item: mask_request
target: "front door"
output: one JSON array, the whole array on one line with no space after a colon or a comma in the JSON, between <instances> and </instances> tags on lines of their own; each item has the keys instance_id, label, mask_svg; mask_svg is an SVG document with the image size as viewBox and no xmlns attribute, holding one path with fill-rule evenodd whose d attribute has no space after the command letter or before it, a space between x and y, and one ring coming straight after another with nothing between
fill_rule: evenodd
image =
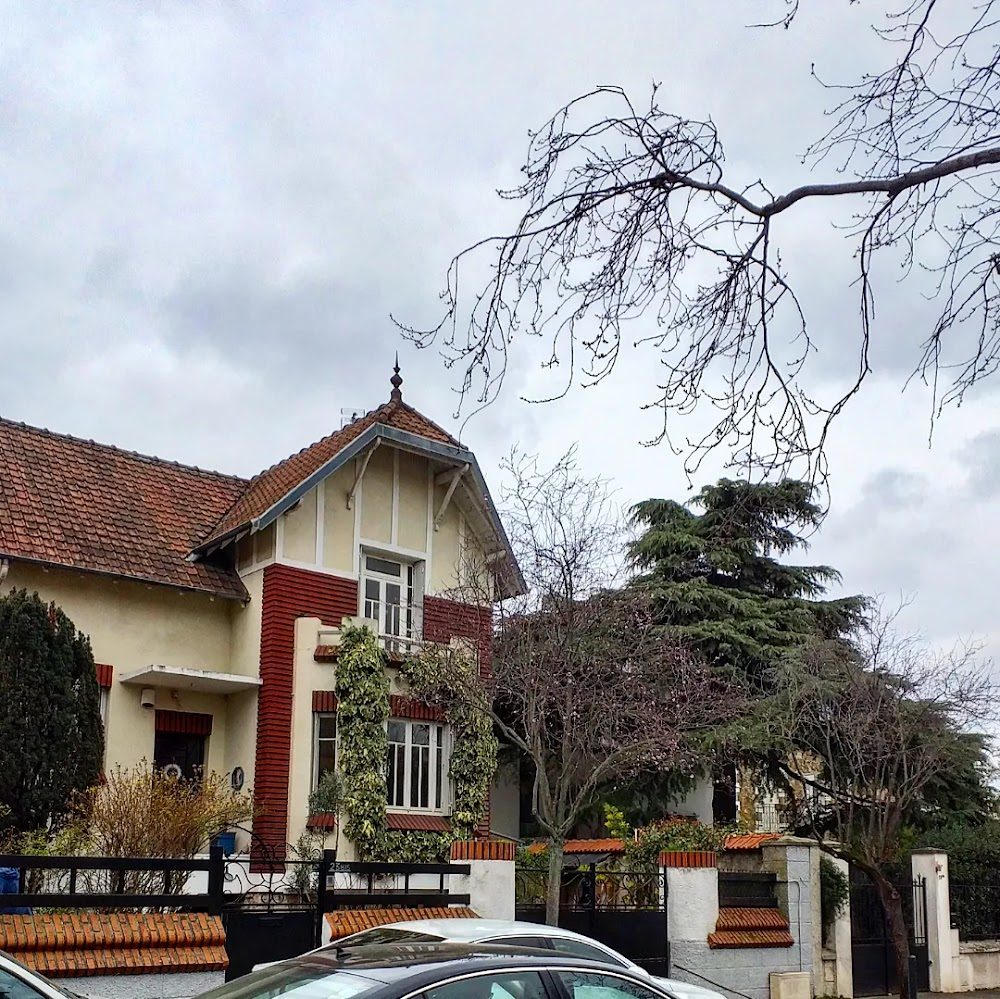
<instances>
[{"instance_id":1,"label":"front door","mask_svg":"<svg viewBox=\"0 0 1000 999\"><path fill-rule=\"evenodd\" d=\"M154 765L157 770L165 771L172 776L194 779L200 776L203 770L205 759L206 736L172 732L156 732L154 744Z\"/></svg>"}]
</instances>

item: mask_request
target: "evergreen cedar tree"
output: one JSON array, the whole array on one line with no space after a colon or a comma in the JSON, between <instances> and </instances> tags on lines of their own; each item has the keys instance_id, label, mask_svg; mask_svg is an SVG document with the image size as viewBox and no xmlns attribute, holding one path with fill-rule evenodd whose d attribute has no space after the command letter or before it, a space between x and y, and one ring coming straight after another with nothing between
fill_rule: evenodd
<instances>
[{"instance_id":1,"label":"evergreen cedar tree","mask_svg":"<svg viewBox=\"0 0 1000 999\"><path fill-rule=\"evenodd\" d=\"M789 651L815 638L840 639L861 623L866 605L865 597L853 596L830 600L820 599L827 586L840 581L840 574L832 567L788 565L778 560L807 545L806 536L819 527L822 512L808 483L788 479L774 485L724 479L702 489L692 503L703 512L697 513L672 500L651 499L634 506L631 519L643 532L630 546L630 557L639 573L632 583L649 593L660 625L694 644L711 661L755 683L766 682L768 667Z\"/></svg>"},{"instance_id":2,"label":"evergreen cedar tree","mask_svg":"<svg viewBox=\"0 0 1000 999\"><path fill-rule=\"evenodd\" d=\"M100 778L104 746L96 671L89 639L78 632L66 613L25 590L15 590L0 598L0 806L0 826L22 832L45 827L50 820L56 823L67 814L75 795L96 785Z\"/></svg>"},{"instance_id":3,"label":"evergreen cedar tree","mask_svg":"<svg viewBox=\"0 0 1000 999\"><path fill-rule=\"evenodd\" d=\"M821 599L826 587L841 578L832 567L789 565L780 560L807 545L807 535L819 528L822 512L810 483L788 479L772 485L724 479L703 488L688 507L668 499L649 499L632 507L632 524L641 531L628 550L636 575L630 584L649 595L660 630L688 643L728 677L746 686L753 697L766 697L773 683L772 668L788 653L818 638L841 639L863 621L866 598L854 596L830 600ZM692 782L678 773L657 774L611 789L607 798L641 824L664 816L664 801L676 800ZM721 762L715 776L721 784L732 784L734 760L726 758L725 742L732 741L737 748L727 755L756 765L774 763L765 745L751 751L751 736L742 726L738 737L728 741L723 730L714 733Z\"/></svg>"}]
</instances>

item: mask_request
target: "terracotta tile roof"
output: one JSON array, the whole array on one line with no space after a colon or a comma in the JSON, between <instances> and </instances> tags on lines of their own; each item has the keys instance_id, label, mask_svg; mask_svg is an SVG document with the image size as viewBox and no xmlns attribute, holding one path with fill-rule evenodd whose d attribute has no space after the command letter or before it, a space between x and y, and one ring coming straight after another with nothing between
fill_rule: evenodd
<instances>
[{"instance_id":1,"label":"terracotta tile roof","mask_svg":"<svg viewBox=\"0 0 1000 999\"><path fill-rule=\"evenodd\" d=\"M430 815L417 814L395 813L389 812L386 816L386 825L390 830L448 832L451 827L450 821L447 817Z\"/></svg>"},{"instance_id":2,"label":"terracotta tile roof","mask_svg":"<svg viewBox=\"0 0 1000 999\"><path fill-rule=\"evenodd\" d=\"M439 443L460 447L460 442L407 404L390 401L347 426L282 461L254 477L246 490L222 515L204 540L206 544L223 536L263 514L301 482L324 465L372 425L380 424L406 431Z\"/></svg>"},{"instance_id":3,"label":"terracotta tile roof","mask_svg":"<svg viewBox=\"0 0 1000 999\"><path fill-rule=\"evenodd\" d=\"M35 915L0 915L0 948L33 970L50 977L62 977L109 974L141 974L158 969L171 972L218 971L228 968L228 957L225 948L225 930L220 917L201 914L104 914L82 912Z\"/></svg>"},{"instance_id":4,"label":"terracotta tile roof","mask_svg":"<svg viewBox=\"0 0 1000 999\"><path fill-rule=\"evenodd\" d=\"M751 851L760 849L762 844L780 838L780 834L776 833L758 834L745 834L730 836L725 840L725 849L735 851Z\"/></svg>"},{"instance_id":5,"label":"terracotta tile roof","mask_svg":"<svg viewBox=\"0 0 1000 999\"><path fill-rule=\"evenodd\" d=\"M0 555L149 581L241 599L247 595L235 571L187 560L187 554L247 487L244 479L190 467L0 419Z\"/></svg>"},{"instance_id":6,"label":"terracotta tile roof","mask_svg":"<svg viewBox=\"0 0 1000 999\"><path fill-rule=\"evenodd\" d=\"M331 932L331 941L368 929L396 922L427 919L456 918L479 918L477 913L468 907L439 907L411 908L388 908L343 910L327 913L325 917Z\"/></svg>"},{"instance_id":7,"label":"terracotta tile roof","mask_svg":"<svg viewBox=\"0 0 1000 999\"><path fill-rule=\"evenodd\" d=\"M620 839L605 838L607 839L587 839L567 840L564 847L564 852L568 854L614 853L624 853L624 846ZM537 842L528 847L528 851L532 853L540 853L546 849L546 842Z\"/></svg>"},{"instance_id":8,"label":"terracotta tile roof","mask_svg":"<svg viewBox=\"0 0 1000 999\"><path fill-rule=\"evenodd\" d=\"M768 908L724 908L719 910L715 933L709 934L708 943L712 949L789 947L794 944L787 920L779 910Z\"/></svg>"}]
</instances>

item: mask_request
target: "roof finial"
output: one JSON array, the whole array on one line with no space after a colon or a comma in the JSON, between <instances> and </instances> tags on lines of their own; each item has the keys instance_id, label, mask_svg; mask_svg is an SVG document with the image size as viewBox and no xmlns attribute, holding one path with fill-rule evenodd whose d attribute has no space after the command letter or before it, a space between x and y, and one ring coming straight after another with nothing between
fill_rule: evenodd
<instances>
[{"instance_id":1,"label":"roof finial","mask_svg":"<svg viewBox=\"0 0 1000 999\"><path fill-rule=\"evenodd\" d=\"M398 350L396 353L394 368L394 373L390 381L393 388L390 397L390 401L395 402L401 402L402 398L401 387L403 380L399 373L400 369L398 361Z\"/></svg>"}]
</instances>

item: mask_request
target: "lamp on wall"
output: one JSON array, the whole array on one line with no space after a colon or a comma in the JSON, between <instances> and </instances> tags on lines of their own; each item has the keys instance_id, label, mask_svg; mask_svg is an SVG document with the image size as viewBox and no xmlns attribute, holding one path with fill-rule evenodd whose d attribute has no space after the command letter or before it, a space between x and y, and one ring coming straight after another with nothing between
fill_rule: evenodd
<instances>
[{"instance_id":1,"label":"lamp on wall","mask_svg":"<svg viewBox=\"0 0 1000 999\"><path fill-rule=\"evenodd\" d=\"M155 708L155 689L146 687L141 690L140 699L140 703L143 708Z\"/></svg>"}]
</instances>

